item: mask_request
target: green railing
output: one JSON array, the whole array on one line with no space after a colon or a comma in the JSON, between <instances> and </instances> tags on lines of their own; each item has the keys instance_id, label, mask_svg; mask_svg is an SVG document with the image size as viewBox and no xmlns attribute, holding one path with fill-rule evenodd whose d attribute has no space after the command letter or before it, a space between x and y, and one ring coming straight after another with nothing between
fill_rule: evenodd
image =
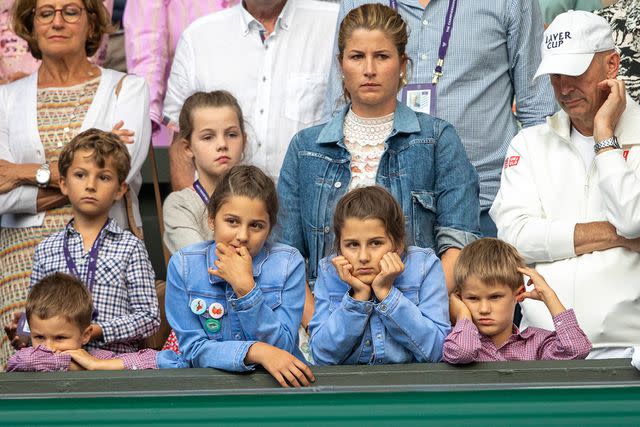
<instances>
[{"instance_id":1,"label":"green railing","mask_svg":"<svg viewBox=\"0 0 640 427\"><path fill-rule=\"evenodd\" d=\"M422 364L379 366L343 366L314 368L317 380L313 387L297 390L279 388L269 375L261 371L251 374L232 374L210 369L197 369L121 372L25 373L0 374L0 426L19 425L258 425L298 426L359 425L371 426L440 425L563 425L640 426L640 374L624 359L600 361L483 363L464 367L454 367L443 364Z\"/></svg>"}]
</instances>

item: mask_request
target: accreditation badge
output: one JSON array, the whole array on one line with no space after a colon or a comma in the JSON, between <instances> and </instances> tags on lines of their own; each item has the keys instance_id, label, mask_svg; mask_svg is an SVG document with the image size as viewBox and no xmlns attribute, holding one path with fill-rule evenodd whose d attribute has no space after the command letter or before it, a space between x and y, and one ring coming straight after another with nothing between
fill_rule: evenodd
<instances>
[{"instance_id":1,"label":"accreditation badge","mask_svg":"<svg viewBox=\"0 0 640 427\"><path fill-rule=\"evenodd\" d=\"M425 83L421 84L409 84L404 87L402 92L401 101L403 103L416 112L428 114L434 116L436 115L436 85L432 83Z\"/></svg>"}]
</instances>

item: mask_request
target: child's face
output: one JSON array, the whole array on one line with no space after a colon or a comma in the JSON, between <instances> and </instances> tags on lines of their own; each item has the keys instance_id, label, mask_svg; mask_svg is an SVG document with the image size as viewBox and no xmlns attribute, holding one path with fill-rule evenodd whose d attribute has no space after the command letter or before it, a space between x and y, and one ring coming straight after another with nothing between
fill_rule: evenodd
<instances>
[{"instance_id":1,"label":"child's face","mask_svg":"<svg viewBox=\"0 0 640 427\"><path fill-rule=\"evenodd\" d=\"M36 315L32 315L28 320L29 326L31 333L31 339L33 347L41 345L55 352L59 352L78 349L89 342L91 334L91 326L87 327L84 331L73 322L63 316L56 316L46 319L42 319Z\"/></svg>"},{"instance_id":2,"label":"child's face","mask_svg":"<svg viewBox=\"0 0 640 427\"><path fill-rule=\"evenodd\" d=\"M270 222L268 213L265 204L262 200L249 198L242 196L232 196L220 207L214 218L209 220L209 224L215 234L215 240L232 246L236 248L243 246L247 248L252 257L256 256L262 248L270 232Z\"/></svg>"},{"instance_id":3,"label":"child's face","mask_svg":"<svg viewBox=\"0 0 640 427\"><path fill-rule=\"evenodd\" d=\"M244 139L237 114L231 107L226 106L222 107L203 107L195 109L192 113L193 130L189 144L185 146L186 153L194 160L199 176L206 175L211 181L215 181L222 176L233 166L241 161L244 143Z\"/></svg>"},{"instance_id":4,"label":"child's face","mask_svg":"<svg viewBox=\"0 0 640 427\"><path fill-rule=\"evenodd\" d=\"M105 159L104 167L100 168L94 160L92 150L83 149L76 152L65 177L60 177L60 188L62 193L68 197L75 213L88 217L107 215L109 210L116 201L121 199L126 191L128 184L119 182L117 171L111 158Z\"/></svg>"},{"instance_id":5,"label":"child's face","mask_svg":"<svg viewBox=\"0 0 640 427\"><path fill-rule=\"evenodd\" d=\"M361 281L366 284L371 284L380 271L380 261L385 254L390 252L401 251L403 248L397 248L393 241L388 235L383 222L379 219L375 218L366 219L352 218L346 219L341 230L340 251L342 256L346 258L353 267L351 274Z\"/></svg>"},{"instance_id":6,"label":"child's face","mask_svg":"<svg viewBox=\"0 0 640 427\"><path fill-rule=\"evenodd\" d=\"M460 293L460 297L471 313L474 323L477 327L480 333L491 338L497 346L505 342L512 333L513 319L517 292L512 290L509 286L502 284L497 284L494 286L489 286L475 276L470 276L464 284L463 289Z\"/></svg>"}]
</instances>

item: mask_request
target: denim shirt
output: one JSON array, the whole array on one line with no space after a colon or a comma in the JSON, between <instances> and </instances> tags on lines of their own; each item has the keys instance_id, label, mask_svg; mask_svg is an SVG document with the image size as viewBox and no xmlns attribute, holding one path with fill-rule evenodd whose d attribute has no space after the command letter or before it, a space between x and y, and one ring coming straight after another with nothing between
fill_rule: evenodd
<instances>
[{"instance_id":1,"label":"denim shirt","mask_svg":"<svg viewBox=\"0 0 640 427\"><path fill-rule=\"evenodd\" d=\"M399 102L396 107L392 132L384 144L385 150L381 158L375 182L390 191L400 204L407 220L406 225L407 244L432 248L440 254L452 247L461 248L479 236L479 187L477 173L469 161L454 128L445 121L420 113L416 113ZM347 192L351 178L350 163L351 156L344 144L343 124L350 105L346 107L326 124L305 129L296 134L289 146L279 177L278 190L281 206L278 220L280 241L297 248L308 261L307 277L311 285L317 275L318 261L331 252L333 243L332 217L338 200Z\"/></svg>"},{"instance_id":2,"label":"denim shirt","mask_svg":"<svg viewBox=\"0 0 640 427\"><path fill-rule=\"evenodd\" d=\"M258 341L267 343L287 351L304 361L303 357L298 348L298 329L301 321L305 296L305 273L304 260L296 249L282 244L266 244L253 260L253 274L256 285L251 291L239 299L228 282L208 273L208 268L215 268L215 241L206 241L183 248L171 257L167 273L166 304L166 315L177 336L182 360L163 360L169 358L159 357L160 367L210 367L232 371L244 371L253 369L252 365L245 365L244 360L250 346ZM209 314L197 315L191 311L190 304L196 298L204 299L207 308L214 302L222 304L224 311L220 330L214 333L206 329L205 324Z\"/></svg>"},{"instance_id":3,"label":"denim shirt","mask_svg":"<svg viewBox=\"0 0 640 427\"><path fill-rule=\"evenodd\" d=\"M340 279L331 261L332 256L321 260L319 273L314 291L316 304L313 318L309 326L311 332L310 347L315 363L319 365L336 364L373 364L427 362L437 362L441 360L444 340L450 331L448 297L441 263L432 250L415 247L409 247L404 257L405 270L395 280L388 296L383 300L358 301L352 298L349 293L350 287Z\"/></svg>"}]
</instances>

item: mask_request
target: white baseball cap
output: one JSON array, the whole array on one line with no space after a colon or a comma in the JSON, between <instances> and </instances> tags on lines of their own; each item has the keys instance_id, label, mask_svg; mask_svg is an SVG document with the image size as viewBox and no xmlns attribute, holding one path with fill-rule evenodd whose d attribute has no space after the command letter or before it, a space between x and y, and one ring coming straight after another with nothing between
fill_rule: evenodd
<instances>
[{"instance_id":1,"label":"white baseball cap","mask_svg":"<svg viewBox=\"0 0 640 427\"><path fill-rule=\"evenodd\" d=\"M574 76L582 75L589 66L595 53L615 49L614 41L610 26L605 19L590 12L570 10L557 16L545 31L541 48L542 60L535 75L534 79L541 75L548 74L560 74Z\"/></svg>"}]
</instances>

